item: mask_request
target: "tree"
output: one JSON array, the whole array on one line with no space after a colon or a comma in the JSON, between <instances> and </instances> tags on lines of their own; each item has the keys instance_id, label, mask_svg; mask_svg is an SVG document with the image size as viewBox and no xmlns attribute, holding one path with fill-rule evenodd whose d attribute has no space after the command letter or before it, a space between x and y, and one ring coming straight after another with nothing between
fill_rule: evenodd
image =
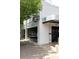
<instances>
[{"instance_id":1,"label":"tree","mask_svg":"<svg viewBox=\"0 0 79 59\"><path fill-rule=\"evenodd\" d=\"M41 9L41 0L20 0L20 24L23 24L23 21L28 19L32 17L30 16L37 15Z\"/></svg>"}]
</instances>

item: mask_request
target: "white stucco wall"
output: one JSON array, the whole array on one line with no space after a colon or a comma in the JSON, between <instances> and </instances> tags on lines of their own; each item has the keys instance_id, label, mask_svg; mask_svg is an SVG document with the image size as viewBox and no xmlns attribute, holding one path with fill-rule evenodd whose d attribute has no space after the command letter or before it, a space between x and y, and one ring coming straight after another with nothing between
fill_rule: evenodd
<instances>
[{"instance_id":1,"label":"white stucco wall","mask_svg":"<svg viewBox=\"0 0 79 59\"><path fill-rule=\"evenodd\" d=\"M45 2L42 2L43 5L42 10L40 13L40 18L38 28L38 42L39 46L41 44L46 44L50 42L51 40L51 36L49 36L49 34L51 30L51 26L53 26L53 24L50 24L46 23L48 24L43 24L42 21L43 18L45 17L53 14L58 15L59 13L58 7L54 6L51 5Z\"/></svg>"},{"instance_id":2,"label":"white stucco wall","mask_svg":"<svg viewBox=\"0 0 79 59\"><path fill-rule=\"evenodd\" d=\"M52 5L44 1L42 1L42 11L40 13L41 18L43 18L53 14L55 15L59 15L59 7L58 7L54 5Z\"/></svg>"},{"instance_id":3,"label":"white stucco wall","mask_svg":"<svg viewBox=\"0 0 79 59\"><path fill-rule=\"evenodd\" d=\"M42 20L40 20L38 28L38 44L40 45L41 44L45 44L49 42L49 25L47 24L42 24Z\"/></svg>"}]
</instances>

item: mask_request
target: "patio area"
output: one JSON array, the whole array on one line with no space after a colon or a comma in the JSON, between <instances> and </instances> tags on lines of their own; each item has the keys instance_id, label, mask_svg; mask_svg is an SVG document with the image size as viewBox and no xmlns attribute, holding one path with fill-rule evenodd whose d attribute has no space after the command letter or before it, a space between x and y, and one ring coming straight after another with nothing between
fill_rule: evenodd
<instances>
[{"instance_id":1,"label":"patio area","mask_svg":"<svg viewBox=\"0 0 79 59\"><path fill-rule=\"evenodd\" d=\"M58 50L58 44L56 42L51 44L41 45L40 46L33 42L29 41L22 41L20 47L20 59L59 59Z\"/></svg>"}]
</instances>

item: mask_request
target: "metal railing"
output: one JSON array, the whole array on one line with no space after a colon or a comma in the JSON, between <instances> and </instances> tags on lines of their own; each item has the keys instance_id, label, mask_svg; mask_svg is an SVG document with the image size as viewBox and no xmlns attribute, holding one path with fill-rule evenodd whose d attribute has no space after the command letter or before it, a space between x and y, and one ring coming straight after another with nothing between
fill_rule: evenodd
<instances>
[{"instance_id":1,"label":"metal railing","mask_svg":"<svg viewBox=\"0 0 79 59\"><path fill-rule=\"evenodd\" d=\"M42 18L42 22L50 21L51 20L59 20L59 15L52 15Z\"/></svg>"},{"instance_id":2,"label":"metal railing","mask_svg":"<svg viewBox=\"0 0 79 59\"><path fill-rule=\"evenodd\" d=\"M27 29L28 28L34 27L38 26L38 22L34 22L32 21L26 24Z\"/></svg>"}]
</instances>

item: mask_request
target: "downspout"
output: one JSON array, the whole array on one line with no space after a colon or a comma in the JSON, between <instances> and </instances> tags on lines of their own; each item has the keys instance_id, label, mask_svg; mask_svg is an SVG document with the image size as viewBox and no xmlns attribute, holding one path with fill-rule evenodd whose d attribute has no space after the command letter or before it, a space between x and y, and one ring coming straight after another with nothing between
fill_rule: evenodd
<instances>
[{"instance_id":1,"label":"downspout","mask_svg":"<svg viewBox=\"0 0 79 59\"><path fill-rule=\"evenodd\" d=\"M25 40L27 40L27 20L25 23Z\"/></svg>"},{"instance_id":2,"label":"downspout","mask_svg":"<svg viewBox=\"0 0 79 59\"><path fill-rule=\"evenodd\" d=\"M50 22L49 24L49 44L51 42L51 38L50 27Z\"/></svg>"}]
</instances>

